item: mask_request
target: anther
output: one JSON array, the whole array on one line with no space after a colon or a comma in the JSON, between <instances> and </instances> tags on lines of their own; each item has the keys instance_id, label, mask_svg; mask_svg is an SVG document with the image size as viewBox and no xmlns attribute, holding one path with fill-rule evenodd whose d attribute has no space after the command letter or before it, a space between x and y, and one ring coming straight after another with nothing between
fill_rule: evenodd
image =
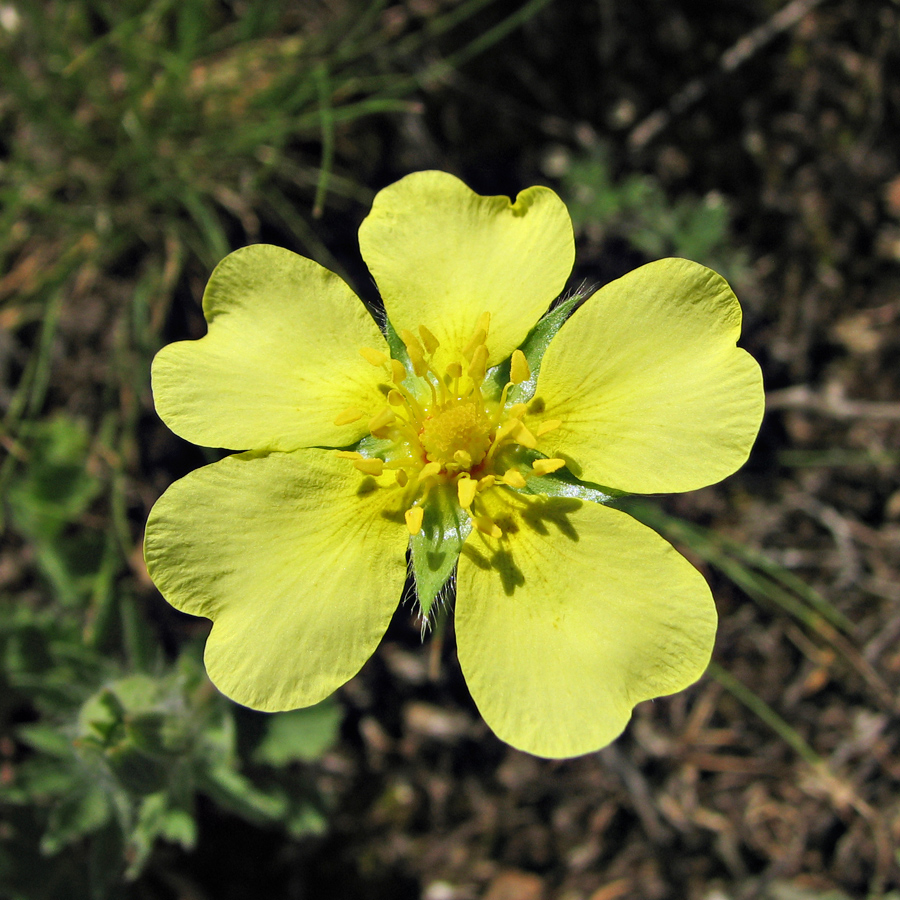
<instances>
[{"instance_id":1,"label":"anther","mask_svg":"<svg viewBox=\"0 0 900 900\"><path fill-rule=\"evenodd\" d=\"M333 453L336 457L354 460L361 459L365 458L361 454L355 451L348 451L338 450Z\"/></svg>"},{"instance_id":2,"label":"anther","mask_svg":"<svg viewBox=\"0 0 900 900\"><path fill-rule=\"evenodd\" d=\"M503 482L512 487L521 489L526 487L526 481L522 474L516 469L508 469L501 478Z\"/></svg>"},{"instance_id":3,"label":"anther","mask_svg":"<svg viewBox=\"0 0 900 900\"><path fill-rule=\"evenodd\" d=\"M365 414L365 412L355 408L348 408L337 416L332 423L336 426L341 426L355 422L362 418Z\"/></svg>"},{"instance_id":4,"label":"anther","mask_svg":"<svg viewBox=\"0 0 900 900\"><path fill-rule=\"evenodd\" d=\"M486 332L482 329L478 328L475 332L473 336L463 350L463 355L467 361L471 361L475 352L476 348L484 344L487 336Z\"/></svg>"},{"instance_id":5,"label":"anther","mask_svg":"<svg viewBox=\"0 0 900 900\"><path fill-rule=\"evenodd\" d=\"M454 362L447 365L446 370L447 374L452 378L457 379L461 377L463 370L461 364L457 362Z\"/></svg>"},{"instance_id":6,"label":"anther","mask_svg":"<svg viewBox=\"0 0 900 900\"><path fill-rule=\"evenodd\" d=\"M562 420L545 420L536 430L536 436L540 437L560 427L562 424Z\"/></svg>"},{"instance_id":7,"label":"anther","mask_svg":"<svg viewBox=\"0 0 900 900\"><path fill-rule=\"evenodd\" d=\"M493 486L496 481L496 476L492 475L486 475L478 481L477 486L479 492L483 491Z\"/></svg>"},{"instance_id":8,"label":"anther","mask_svg":"<svg viewBox=\"0 0 900 900\"><path fill-rule=\"evenodd\" d=\"M405 511L405 519L408 530L411 536L415 536L421 530L424 514L424 508L421 506L415 506Z\"/></svg>"},{"instance_id":9,"label":"anther","mask_svg":"<svg viewBox=\"0 0 900 900\"><path fill-rule=\"evenodd\" d=\"M387 354L379 350L367 347L359 348L359 354L374 366L381 366L387 362L389 358Z\"/></svg>"},{"instance_id":10,"label":"anther","mask_svg":"<svg viewBox=\"0 0 900 900\"><path fill-rule=\"evenodd\" d=\"M464 450L461 449L454 452L453 457L456 462L464 469L469 469L472 464L472 459L471 454Z\"/></svg>"},{"instance_id":11,"label":"anther","mask_svg":"<svg viewBox=\"0 0 900 900\"><path fill-rule=\"evenodd\" d=\"M510 379L513 384L519 385L529 380L531 376L531 372L524 354L519 348L512 352L511 360Z\"/></svg>"},{"instance_id":12,"label":"anther","mask_svg":"<svg viewBox=\"0 0 900 900\"><path fill-rule=\"evenodd\" d=\"M403 469L398 469L395 476L397 484L401 487L405 487L408 483L409 479L407 472Z\"/></svg>"},{"instance_id":13,"label":"anther","mask_svg":"<svg viewBox=\"0 0 900 900\"><path fill-rule=\"evenodd\" d=\"M393 406L400 406L405 404L405 399L399 391L393 389L388 394L387 399L389 404Z\"/></svg>"},{"instance_id":14,"label":"anther","mask_svg":"<svg viewBox=\"0 0 900 900\"><path fill-rule=\"evenodd\" d=\"M474 350L467 373L476 383L482 382L485 378L488 355L488 350L485 344L481 342Z\"/></svg>"},{"instance_id":15,"label":"anther","mask_svg":"<svg viewBox=\"0 0 900 900\"><path fill-rule=\"evenodd\" d=\"M486 516L474 516L471 521L477 530L496 539L502 537L502 531L492 519Z\"/></svg>"},{"instance_id":16,"label":"anther","mask_svg":"<svg viewBox=\"0 0 900 900\"><path fill-rule=\"evenodd\" d=\"M468 509L474 500L477 492L477 482L468 477L462 477L457 484L457 490L459 503L461 507Z\"/></svg>"},{"instance_id":17,"label":"anther","mask_svg":"<svg viewBox=\"0 0 900 900\"><path fill-rule=\"evenodd\" d=\"M353 466L363 473L375 476L379 476L383 473L384 463L380 458L363 458L354 461Z\"/></svg>"},{"instance_id":18,"label":"anther","mask_svg":"<svg viewBox=\"0 0 900 900\"><path fill-rule=\"evenodd\" d=\"M422 341L428 354L431 355L439 348L439 341L429 329L423 325L419 325L419 332Z\"/></svg>"},{"instance_id":19,"label":"anther","mask_svg":"<svg viewBox=\"0 0 900 900\"><path fill-rule=\"evenodd\" d=\"M518 420L516 420L516 426L511 432L513 440L517 443L529 449L536 449L537 442L535 436Z\"/></svg>"},{"instance_id":20,"label":"anther","mask_svg":"<svg viewBox=\"0 0 900 900\"><path fill-rule=\"evenodd\" d=\"M557 458L537 459L532 464L532 469L536 475L541 476L551 473L565 466L565 460Z\"/></svg>"},{"instance_id":21,"label":"anther","mask_svg":"<svg viewBox=\"0 0 900 900\"><path fill-rule=\"evenodd\" d=\"M419 471L418 476L419 481L422 481L429 477L439 474L441 467L440 463L436 462L429 462Z\"/></svg>"},{"instance_id":22,"label":"anther","mask_svg":"<svg viewBox=\"0 0 900 900\"><path fill-rule=\"evenodd\" d=\"M392 377L391 379L393 383L398 384L402 383L408 375L406 368L397 360L391 359L390 362Z\"/></svg>"},{"instance_id":23,"label":"anther","mask_svg":"<svg viewBox=\"0 0 900 900\"><path fill-rule=\"evenodd\" d=\"M373 434L379 430L384 428L394 422L396 418L392 410L388 407L384 407L379 413L370 420L368 424L369 430Z\"/></svg>"}]
</instances>

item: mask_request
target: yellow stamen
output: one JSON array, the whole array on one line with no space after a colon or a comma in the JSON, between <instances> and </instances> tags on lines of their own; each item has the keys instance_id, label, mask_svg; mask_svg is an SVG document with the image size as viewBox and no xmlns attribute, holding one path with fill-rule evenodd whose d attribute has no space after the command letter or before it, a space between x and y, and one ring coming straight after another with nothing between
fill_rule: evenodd
<instances>
[{"instance_id":1,"label":"yellow stamen","mask_svg":"<svg viewBox=\"0 0 900 900\"><path fill-rule=\"evenodd\" d=\"M522 403L512 405L508 411L509 418L521 419L527 411L526 405Z\"/></svg>"},{"instance_id":2,"label":"yellow stamen","mask_svg":"<svg viewBox=\"0 0 900 900\"><path fill-rule=\"evenodd\" d=\"M379 430L393 423L396 418L392 410L388 407L384 407L380 412L369 421L368 425L370 432L374 433Z\"/></svg>"},{"instance_id":3,"label":"yellow stamen","mask_svg":"<svg viewBox=\"0 0 900 900\"><path fill-rule=\"evenodd\" d=\"M494 475L487 475L478 480L478 491L480 492L485 490L491 487L495 484L496 479Z\"/></svg>"},{"instance_id":4,"label":"yellow stamen","mask_svg":"<svg viewBox=\"0 0 900 900\"><path fill-rule=\"evenodd\" d=\"M481 383L485 378L488 355L488 349L484 343L480 343L474 350L467 372L474 382Z\"/></svg>"},{"instance_id":5,"label":"yellow stamen","mask_svg":"<svg viewBox=\"0 0 900 900\"><path fill-rule=\"evenodd\" d=\"M439 346L439 341L429 329L423 325L419 325L419 333L426 350L429 355L433 355Z\"/></svg>"},{"instance_id":6,"label":"yellow stamen","mask_svg":"<svg viewBox=\"0 0 900 900\"><path fill-rule=\"evenodd\" d=\"M332 423L336 426L341 426L355 422L362 418L365 414L365 412L355 408L348 408L337 416Z\"/></svg>"},{"instance_id":7,"label":"yellow stamen","mask_svg":"<svg viewBox=\"0 0 900 900\"><path fill-rule=\"evenodd\" d=\"M392 375L391 379L393 383L398 384L402 383L409 374L401 362L391 358L390 363Z\"/></svg>"},{"instance_id":8,"label":"yellow stamen","mask_svg":"<svg viewBox=\"0 0 900 900\"><path fill-rule=\"evenodd\" d=\"M466 509L470 507L477 493L477 482L468 477L462 477L457 484L458 497L460 506Z\"/></svg>"},{"instance_id":9,"label":"yellow stamen","mask_svg":"<svg viewBox=\"0 0 900 900\"><path fill-rule=\"evenodd\" d=\"M395 476L397 484L401 487L405 487L408 483L409 479L407 472L403 469L398 469Z\"/></svg>"},{"instance_id":10,"label":"yellow stamen","mask_svg":"<svg viewBox=\"0 0 900 900\"><path fill-rule=\"evenodd\" d=\"M562 425L562 420L545 420L536 430L536 436L539 437L556 429Z\"/></svg>"},{"instance_id":11,"label":"yellow stamen","mask_svg":"<svg viewBox=\"0 0 900 900\"><path fill-rule=\"evenodd\" d=\"M476 516L472 518L472 523L477 530L494 538L499 538L503 535L501 530L492 519L487 516Z\"/></svg>"},{"instance_id":12,"label":"yellow stamen","mask_svg":"<svg viewBox=\"0 0 900 900\"><path fill-rule=\"evenodd\" d=\"M536 475L541 476L551 473L565 466L565 460L557 458L537 459L532 464L532 469Z\"/></svg>"},{"instance_id":13,"label":"yellow stamen","mask_svg":"<svg viewBox=\"0 0 900 900\"><path fill-rule=\"evenodd\" d=\"M395 389L392 389L388 394L387 398L388 402L391 406L401 406L405 404L405 399L401 393Z\"/></svg>"},{"instance_id":14,"label":"yellow stamen","mask_svg":"<svg viewBox=\"0 0 900 900\"><path fill-rule=\"evenodd\" d=\"M521 384L529 380L531 376L531 372L524 354L521 350L517 349L512 352L511 360L510 379L513 384Z\"/></svg>"},{"instance_id":15,"label":"yellow stamen","mask_svg":"<svg viewBox=\"0 0 900 900\"><path fill-rule=\"evenodd\" d=\"M501 478L509 486L520 489L526 487L526 481L522 474L516 469L508 469Z\"/></svg>"},{"instance_id":16,"label":"yellow stamen","mask_svg":"<svg viewBox=\"0 0 900 900\"><path fill-rule=\"evenodd\" d=\"M350 459L354 460L363 458L361 454L355 451L343 451L339 450L335 452L335 456L341 458Z\"/></svg>"},{"instance_id":17,"label":"yellow stamen","mask_svg":"<svg viewBox=\"0 0 900 900\"><path fill-rule=\"evenodd\" d=\"M514 441L519 444L529 449L533 449L537 446L537 441L535 437L520 421L516 420L516 425L511 433Z\"/></svg>"},{"instance_id":18,"label":"yellow stamen","mask_svg":"<svg viewBox=\"0 0 900 900\"><path fill-rule=\"evenodd\" d=\"M379 476L383 473L384 463L380 458L363 458L354 461L353 466L363 473L375 476Z\"/></svg>"},{"instance_id":19,"label":"yellow stamen","mask_svg":"<svg viewBox=\"0 0 900 900\"><path fill-rule=\"evenodd\" d=\"M478 328L471 339L463 350L463 355L467 361L470 361L477 347L485 343L487 335L485 330Z\"/></svg>"},{"instance_id":20,"label":"yellow stamen","mask_svg":"<svg viewBox=\"0 0 900 900\"><path fill-rule=\"evenodd\" d=\"M447 365L446 370L447 374L452 378L457 379L461 377L463 370L461 364L457 362L454 362Z\"/></svg>"},{"instance_id":21,"label":"yellow stamen","mask_svg":"<svg viewBox=\"0 0 900 900\"><path fill-rule=\"evenodd\" d=\"M436 462L430 462L422 468L418 474L418 479L422 481L429 477L439 474L442 466Z\"/></svg>"},{"instance_id":22,"label":"yellow stamen","mask_svg":"<svg viewBox=\"0 0 900 900\"><path fill-rule=\"evenodd\" d=\"M379 350L367 347L359 348L359 352L363 357L367 361L374 366L380 366L387 362L389 358L387 354Z\"/></svg>"},{"instance_id":23,"label":"yellow stamen","mask_svg":"<svg viewBox=\"0 0 900 900\"><path fill-rule=\"evenodd\" d=\"M421 506L415 506L405 511L405 519L408 530L411 536L417 535L421 529L424 515L424 508Z\"/></svg>"}]
</instances>

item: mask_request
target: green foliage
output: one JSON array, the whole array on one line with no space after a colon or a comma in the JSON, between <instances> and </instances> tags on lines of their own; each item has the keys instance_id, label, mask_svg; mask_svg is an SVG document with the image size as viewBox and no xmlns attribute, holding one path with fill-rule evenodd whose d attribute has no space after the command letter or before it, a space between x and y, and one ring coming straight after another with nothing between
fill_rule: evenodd
<instances>
[{"instance_id":1,"label":"green foliage","mask_svg":"<svg viewBox=\"0 0 900 900\"><path fill-rule=\"evenodd\" d=\"M119 673L119 666L88 650L76 651L76 621L1 607L0 648L8 685L3 695L13 711L28 704L42 717L13 731L14 740L21 748L0 792L0 807L9 823L9 879L21 898L54 897L40 886L57 883L57 871L83 884L79 896L105 897L121 879L135 880L150 862L153 849L160 840L191 849L197 840L196 795L205 794L227 811L261 825L279 826L295 837L324 828L322 805L296 766L318 759L333 744L341 718L333 703L294 713L252 717L253 734L241 740L241 722L233 705L211 688L199 661L188 651L160 675ZM86 852L107 859L103 871L73 863ZM38 869L32 864L37 852L46 858Z\"/></svg>"},{"instance_id":2,"label":"green foliage","mask_svg":"<svg viewBox=\"0 0 900 900\"><path fill-rule=\"evenodd\" d=\"M598 243L612 236L623 237L650 259L674 256L690 259L714 269L730 280L740 280L747 267L747 253L735 246L731 233L730 210L724 198L716 193L700 198L686 195L671 201L657 180L651 176L631 173L619 179L614 177L607 150L601 145L589 154L572 158L562 177L562 195L567 204L576 229Z\"/></svg>"}]
</instances>

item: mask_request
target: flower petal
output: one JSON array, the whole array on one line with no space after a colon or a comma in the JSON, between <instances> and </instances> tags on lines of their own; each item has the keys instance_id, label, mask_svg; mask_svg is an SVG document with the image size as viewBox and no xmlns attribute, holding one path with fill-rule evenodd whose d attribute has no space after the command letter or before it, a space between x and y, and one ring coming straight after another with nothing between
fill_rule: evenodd
<instances>
[{"instance_id":1,"label":"flower petal","mask_svg":"<svg viewBox=\"0 0 900 900\"><path fill-rule=\"evenodd\" d=\"M508 357L564 287L574 262L574 242L571 221L564 204L554 192L544 187L532 187L520 193L513 204L506 196L480 197L454 176L440 171L415 172L379 192L358 234L362 254L379 287L391 323L398 332L407 329L416 333L422 323L440 340L439 361L457 357L472 338L480 316L487 311L491 316L488 340L490 366Z\"/></svg>"},{"instance_id":2,"label":"flower petal","mask_svg":"<svg viewBox=\"0 0 900 900\"><path fill-rule=\"evenodd\" d=\"M171 486L152 509L145 539L145 557L150 575L166 599L180 610L215 620L204 655L209 676L222 692L242 704L270 712L315 704L353 677L376 648L398 604L406 574L405 552L409 541L402 514L391 510L395 492L377 488L374 481L327 451L303 450L288 454L232 456L195 471Z\"/></svg>"},{"instance_id":3,"label":"flower petal","mask_svg":"<svg viewBox=\"0 0 900 900\"><path fill-rule=\"evenodd\" d=\"M711 270L687 260L668 259L650 263L603 287L570 318L551 343L543 359L531 410L540 410L540 418L564 423L540 440L538 448L549 457L565 457L576 477L621 490L637 493L687 491L719 481L745 463L762 419L764 404L761 371L753 358L735 345L740 333L741 309L727 282Z\"/></svg>"},{"instance_id":4,"label":"flower petal","mask_svg":"<svg viewBox=\"0 0 900 900\"><path fill-rule=\"evenodd\" d=\"M498 540L474 530L460 556L455 620L459 660L471 693L485 721L501 739L518 748L542 757L561 758L592 752L614 740L625 727L637 702L679 691L700 677L709 661L716 628L715 606L703 577L661 537L621 511L573 499L518 496L503 510L494 490L490 512L505 534Z\"/></svg>"},{"instance_id":5,"label":"flower petal","mask_svg":"<svg viewBox=\"0 0 900 900\"><path fill-rule=\"evenodd\" d=\"M259 244L246 247L227 256L214 270L203 298L204 313L209 323L208 335L196 341L184 341L165 346L155 357L152 373L154 398L159 415L173 431L193 443L232 449L287 450L316 445L347 446L366 434L366 423L385 403L376 385L387 376L360 356L361 346L387 351L387 345L374 320L348 286L338 276L314 262L279 247ZM333 420L350 407L366 414L353 423L336 426Z\"/></svg>"}]
</instances>

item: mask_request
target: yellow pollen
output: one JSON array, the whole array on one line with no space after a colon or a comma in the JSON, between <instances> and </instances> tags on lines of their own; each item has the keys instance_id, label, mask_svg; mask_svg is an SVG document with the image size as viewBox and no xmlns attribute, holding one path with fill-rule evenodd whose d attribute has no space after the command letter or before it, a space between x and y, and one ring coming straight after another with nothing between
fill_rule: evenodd
<instances>
[{"instance_id":1,"label":"yellow pollen","mask_svg":"<svg viewBox=\"0 0 900 900\"><path fill-rule=\"evenodd\" d=\"M420 440L429 461L437 463L442 467L451 462L458 461L456 454L461 451L468 455L471 466L479 464L486 454L490 445L490 421L481 406L472 401L468 401L446 407L436 415L426 420Z\"/></svg>"},{"instance_id":2,"label":"yellow pollen","mask_svg":"<svg viewBox=\"0 0 900 900\"><path fill-rule=\"evenodd\" d=\"M536 459L531 466L536 475L541 476L551 473L565 466L565 460L557 458Z\"/></svg>"},{"instance_id":3,"label":"yellow pollen","mask_svg":"<svg viewBox=\"0 0 900 900\"><path fill-rule=\"evenodd\" d=\"M531 372L524 354L520 349L514 350L511 358L510 381L514 384L518 385L528 381L531 376Z\"/></svg>"},{"instance_id":4,"label":"yellow pollen","mask_svg":"<svg viewBox=\"0 0 900 900\"><path fill-rule=\"evenodd\" d=\"M424 508L421 506L415 506L405 511L405 519L408 530L411 536L418 534L421 529L424 516Z\"/></svg>"}]
</instances>

